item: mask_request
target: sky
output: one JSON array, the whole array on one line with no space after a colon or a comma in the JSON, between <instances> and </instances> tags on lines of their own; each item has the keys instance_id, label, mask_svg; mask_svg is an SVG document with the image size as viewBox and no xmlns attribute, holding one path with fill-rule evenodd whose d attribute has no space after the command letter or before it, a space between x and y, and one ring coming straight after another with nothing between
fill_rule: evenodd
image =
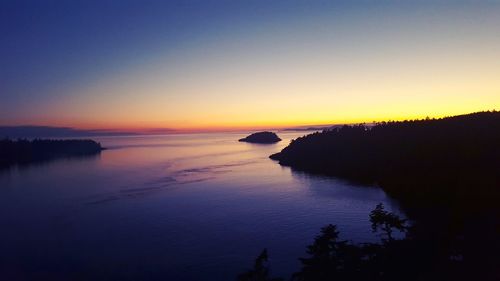
<instances>
[{"instance_id":1,"label":"sky","mask_svg":"<svg viewBox=\"0 0 500 281\"><path fill-rule=\"evenodd\" d=\"M2 0L0 4L0 125L32 125L61 126L86 129L134 129L168 128L176 130L196 130L240 128L262 128L326 124L350 123L446 116L500 108L500 1L223 1L133 1L127 0L45 1Z\"/></svg>"}]
</instances>

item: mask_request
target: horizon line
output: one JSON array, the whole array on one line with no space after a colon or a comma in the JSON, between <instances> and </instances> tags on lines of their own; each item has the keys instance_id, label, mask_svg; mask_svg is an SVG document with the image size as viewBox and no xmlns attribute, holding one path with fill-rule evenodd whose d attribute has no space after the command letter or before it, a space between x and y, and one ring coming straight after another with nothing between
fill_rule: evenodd
<instances>
[{"instance_id":1,"label":"horizon line","mask_svg":"<svg viewBox=\"0 0 500 281\"><path fill-rule=\"evenodd\" d=\"M389 118L383 120L375 120L356 122L355 121L314 123L283 124L257 125L223 125L215 126L174 128L170 127L139 127L135 126L127 127L109 127L65 126L41 124L24 124L14 125L0 124L0 128L4 128L19 129L23 128L50 129L60 129L72 131L76 133L83 133L87 132L94 135L101 133L106 134L120 134L124 135L128 134L132 135L136 134L153 135L176 134L191 133L232 132L260 130L274 130L278 131L287 130L307 130L309 127L311 130L327 128L331 126L365 124L372 124L378 122L383 122L413 120L422 120L428 118L432 118L439 119L448 117L464 115L482 112L499 111L494 109L457 114L447 114L432 116L422 116L410 118L409 117Z\"/></svg>"}]
</instances>

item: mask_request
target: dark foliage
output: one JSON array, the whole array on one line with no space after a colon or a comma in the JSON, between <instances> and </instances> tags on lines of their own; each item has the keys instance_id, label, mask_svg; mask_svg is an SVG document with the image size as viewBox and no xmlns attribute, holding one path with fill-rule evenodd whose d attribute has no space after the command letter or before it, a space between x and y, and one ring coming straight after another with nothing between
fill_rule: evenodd
<instances>
[{"instance_id":1,"label":"dark foliage","mask_svg":"<svg viewBox=\"0 0 500 281\"><path fill-rule=\"evenodd\" d=\"M260 143L264 144L269 143L273 143L281 141L281 140L275 133L266 131L264 132L260 132L254 133L244 138L238 140L241 142Z\"/></svg>"},{"instance_id":2,"label":"dark foliage","mask_svg":"<svg viewBox=\"0 0 500 281\"><path fill-rule=\"evenodd\" d=\"M307 247L308 258L300 258L303 267L301 271L293 275L293 279L298 281L317 280L344 280L347 278L354 278L362 269L361 249L345 240L341 241L338 240L339 233L335 225L329 225L321 229L321 234L315 238L314 243Z\"/></svg>"},{"instance_id":3,"label":"dark foliage","mask_svg":"<svg viewBox=\"0 0 500 281\"><path fill-rule=\"evenodd\" d=\"M382 202L376 206L376 208L370 213L370 220L372 224L372 228L373 232L377 232L379 230L383 231L384 239L391 241L394 239L392 234L394 229L395 229L401 232L405 232L407 230L406 221L405 219L402 219L398 216L392 213L385 211Z\"/></svg>"},{"instance_id":4,"label":"dark foliage","mask_svg":"<svg viewBox=\"0 0 500 281\"><path fill-rule=\"evenodd\" d=\"M303 265L302 269L293 275L293 279L299 281L355 280L430 280L427 276L437 277L436 273L427 260L423 259L422 251L427 251L422 247L418 247L416 241L410 237L398 240L389 235L394 231L406 231L408 227L403 219L394 214L385 211L383 205L379 204L370 215L370 219L373 225L383 225L382 235L390 239L382 239L380 243L373 243L355 244L338 238L339 233L334 225L329 225L321 229L321 234L315 238L314 243L308 247L307 253L309 257L300 259ZM441 276L436 280L446 280ZM378 232L379 228L375 226L374 231Z\"/></svg>"},{"instance_id":5,"label":"dark foliage","mask_svg":"<svg viewBox=\"0 0 500 281\"><path fill-rule=\"evenodd\" d=\"M370 281L397 281L404 280L411 281L438 280L442 281L447 280L451 281L462 280L498 280L497 272L476 270L471 271L469 266L471 262L466 260L462 251L457 247L446 253L434 240L421 239L414 233L419 231L417 226L409 226L406 221L394 214L385 211L383 205L379 204L370 214L370 220L374 226L383 224L382 228L375 227L373 232L381 232L381 237L391 237L390 239L381 238L380 243L369 243L355 244L349 241L339 239L339 233L335 225L329 225L322 228L321 232L307 248L307 257L301 258L302 268L291 276L293 281L353 281L357 280ZM398 239L388 235L396 231L407 235ZM269 280L267 279L239 279L243 280ZM486 260L479 260L480 264ZM256 263L255 268L259 268Z\"/></svg>"},{"instance_id":6,"label":"dark foliage","mask_svg":"<svg viewBox=\"0 0 500 281\"><path fill-rule=\"evenodd\" d=\"M269 277L270 270L267 264L268 258L267 249L264 249L259 256L255 260L254 268L244 273L239 275L237 279L239 281L284 281L280 278L273 278Z\"/></svg>"},{"instance_id":7,"label":"dark foliage","mask_svg":"<svg viewBox=\"0 0 500 281\"><path fill-rule=\"evenodd\" d=\"M433 182L440 181L447 183L460 183L465 179L481 177L481 183L488 185L497 184L500 169L500 112L482 112L440 119L379 123L371 127L361 125L347 126L312 134L296 139L280 152L271 156L281 164L308 171L318 172L370 182L376 182L390 186L403 183L406 187L409 178L421 184L431 176Z\"/></svg>"},{"instance_id":8,"label":"dark foliage","mask_svg":"<svg viewBox=\"0 0 500 281\"><path fill-rule=\"evenodd\" d=\"M405 241L413 241L401 243L393 239L391 229L398 229L405 221L399 221L388 213L376 209L372 218L373 228L384 231L384 240L391 245L400 245L392 250L407 248L399 257L400 261L417 262L423 269L413 269L419 272L432 272L433 278L427 276L420 280L468 280L478 276L482 280L500 280L500 241L500 168L500 111L477 113L446 118L396 122L383 122L370 127L362 125L347 126L308 135L297 139L279 153L270 156L281 164L289 166L293 169L342 177L351 180L377 184L398 201L403 209L414 224ZM416 256L416 261L408 256ZM459 261L460 267L454 266ZM401 280L408 280L405 275Z\"/></svg>"},{"instance_id":9,"label":"dark foliage","mask_svg":"<svg viewBox=\"0 0 500 281\"><path fill-rule=\"evenodd\" d=\"M435 216L435 208L439 209L440 214L446 216L469 216L476 212L492 211L500 198L500 112L482 112L439 119L380 123L372 127L361 125L343 127L312 134L296 139L280 152L270 156L282 165L290 166L294 169L337 176L357 181L377 184L394 197L398 199L411 215L413 208L421 209L424 205ZM469 207L464 209L464 202Z\"/></svg>"},{"instance_id":10,"label":"dark foliage","mask_svg":"<svg viewBox=\"0 0 500 281\"><path fill-rule=\"evenodd\" d=\"M0 167L7 167L16 164L26 164L54 159L64 157L73 157L93 155L99 153L103 149L100 144L92 140L43 140L39 139L29 140L22 139L16 140L5 139L0 141Z\"/></svg>"}]
</instances>

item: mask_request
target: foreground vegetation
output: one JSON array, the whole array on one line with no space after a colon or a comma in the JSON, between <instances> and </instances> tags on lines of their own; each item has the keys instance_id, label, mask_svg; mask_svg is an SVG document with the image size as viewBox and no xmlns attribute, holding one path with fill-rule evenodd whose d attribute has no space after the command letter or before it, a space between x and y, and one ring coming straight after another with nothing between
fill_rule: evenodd
<instances>
[{"instance_id":1,"label":"foreground vegetation","mask_svg":"<svg viewBox=\"0 0 500 281\"><path fill-rule=\"evenodd\" d=\"M379 234L381 238L380 243L368 243L354 244L347 240L340 240L337 226L331 224L322 228L319 234L311 245L307 246L307 257L299 259L302 265L301 269L293 274L289 279L293 281L339 281L366 280L380 281L423 280L498 280L499 274L498 264L493 264L491 257L476 260L467 258L463 245L456 244L451 247L447 243L443 246L444 240L434 239L421 235L422 231L427 232L418 225L410 225L407 220L384 210L384 205L380 204L369 214L373 232ZM284 281L284 278L271 277L271 268L268 262L268 254L265 248L255 261L254 267L238 276L237 281ZM404 237L399 239L394 238L394 232L404 233ZM476 246L481 247L482 243L478 242ZM487 251L487 248L480 248L481 251Z\"/></svg>"},{"instance_id":2,"label":"foreground vegetation","mask_svg":"<svg viewBox=\"0 0 500 281\"><path fill-rule=\"evenodd\" d=\"M97 154L103 149L100 144L92 140L43 140L39 139L29 140L22 139L16 140L5 139L0 141L0 167L6 167L17 164L27 164L45 161L57 158L66 157L72 157L87 156Z\"/></svg>"},{"instance_id":3,"label":"foreground vegetation","mask_svg":"<svg viewBox=\"0 0 500 281\"><path fill-rule=\"evenodd\" d=\"M380 247L372 245L357 245L331 246L334 255L346 255L342 267L350 274L340 276L320 273L327 267L339 274L335 266L313 267L311 275L304 280L500 280L500 207L498 203L500 199L500 112L482 112L446 118L395 122L384 122L369 126L361 125L345 126L305 136L291 142L289 146L271 157L282 165L290 166L295 170L325 174L378 185L399 202L408 216L415 223L404 240L387 239ZM335 231L324 228L322 233L332 238ZM374 274L377 270L370 267L374 264L381 270L380 274ZM379 264L381 254L389 259ZM376 253L372 257L366 254L373 249ZM343 251L349 249L348 254Z\"/></svg>"},{"instance_id":4,"label":"foreground vegetation","mask_svg":"<svg viewBox=\"0 0 500 281\"><path fill-rule=\"evenodd\" d=\"M410 238L398 240L393 237L393 231L406 233L411 228L407 225L407 221L394 214L385 211L383 205L379 204L370 214L373 232L380 233L381 243L353 244L346 240L339 240L339 232L336 225L328 225L322 228L321 232L307 248L308 257L300 258L302 265L301 270L293 274L291 279L296 281L321 280L411 280L413 278L401 279L408 272L416 271L423 264L417 263L418 257L412 256L413 261L409 263L403 252L411 249L415 252L417 244ZM238 276L238 281L274 281L285 280L281 278L271 278L270 267L267 263L268 254L265 248L262 253L258 256L252 269ZM429 261L419 261L427 263Z\"/></svg>"}]
</instances>

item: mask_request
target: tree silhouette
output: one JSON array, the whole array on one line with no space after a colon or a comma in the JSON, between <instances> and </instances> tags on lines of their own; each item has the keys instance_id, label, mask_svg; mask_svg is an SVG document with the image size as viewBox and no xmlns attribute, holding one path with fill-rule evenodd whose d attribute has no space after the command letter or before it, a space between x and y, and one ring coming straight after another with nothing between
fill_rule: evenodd
<instances>
[{"instance_id":1,"label":"tree silhouette","mask_svg":"<svg viewBox=\"0 0 500 281\"><path fill-rule=\"evenodd\" d=\"M308 281L316 280L320 281L327 280L345 280L345 278L356 278L362 273L361 269L363 264L361 248L354 245L345 240L339 240L339 233L336 226L331 224L322 228L320 234L315 239L313 244L307 247L307 252L310 257L306 258L299 258L303 265L302 270L294 274L292 279L299 281Z\"/></svg>"},{"instance_id":2,"label":"tree silhouette","mask_svg":"<svg viewBox=\"0 0 500 281\"><path fill-rule=\"evenodd\" d=\"M370 216L369 214L372 230L374 232L378 232L376 231L381 230L386 237L389 242L393 240L392 232L393 234L393 228L401 232L405 232L408 228L406 225L406 220L402 219L398 216L392 213L385 211L382 203L379 203L374 210L371 211Z\"/></svg>"},{"instance_id":3,"label":"tree silhouette","mask_svg":"<svg viewBox=\"0 0 500 281\"><path fill-rule=\"evenodd\" d=\"M483 280L499 280L500 248L499 206L500 195L500 112L492 111L435 119L381 122L371 126L362 125L344 126L307 135L296 139L280 152L270 156L282 165L290 166L293 170L328 175L379 186L392 198L397 200L400 207L413 223L411 231L405 228L405 221L390 215L381 206L375 209L370 218L374 232L382 233L384 250L376 249L372 265L378 259L380 268L387 264L392 264L394 268L386 270L395 274L395 268L404 268L412 261L424 267L434 265L430 275L440 273L457 279L477 275ZM413 239L396 240L393 233L398 230L406 231Z\"/></svg>"},{"instance_id":4,"label":"tree silhouette","mask_svg":"<svg viewBox=\"0 0 500 281\"><path fill-rule=\"evenodd\" d=\"M280 278L269 278L270 270L267 264L268 258L267 249L263 249L260 255L256 258L253 269L250 270L244 273L239 275L237 279L239 281L284 281Z\"/></svg>"},{"instance_id":5,"label":"tree silhouette","mask_svg":"<svg viewBox=\"0 0 500 281\"><path fill-rule=\"evenodd\" d=\"M382 204L378 204L370 214L370 218L374 231L383 231L382 243L366 243L354 244L348 241L339 239L339 232L336 225L331 224L321 228L320 234L316 236L312 244L307 247L307 257L298 259L302 262L302 268L291 276L293 281L393 281L422 281L447 280L451 281L462 280L480 280L497 281L499 272L494 259L488 259L486 255L483 260L467 259L461 247L457 245L446 245L441 232L436 235L433 228L429 236L427 226L407 225L406 220L399 218L396 214L386 211ZM253 269L239 276L239 281L278 280L268 278L269 272L267 263L267 251L264 250L261 255L257 258ZM392 235L394 230L403 231L405 235L400 239L395 239ZM476 242L476 247L483 244Z\"/></svg>"}]
</instances>

